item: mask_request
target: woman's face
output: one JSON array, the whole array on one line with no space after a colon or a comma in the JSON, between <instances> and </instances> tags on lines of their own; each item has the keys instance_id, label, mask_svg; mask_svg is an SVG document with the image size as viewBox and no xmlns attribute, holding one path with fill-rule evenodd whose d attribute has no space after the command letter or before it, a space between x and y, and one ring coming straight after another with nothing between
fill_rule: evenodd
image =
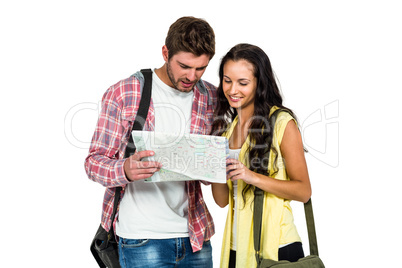
<instances>
[{"instance_id":1,"label":"woman's face","mask_svg":"<svg viewBox=\"0 0 402 268\"><path fill-rule=\"evenodd\" d=\"M254 109L254 101L257 85L257 79L253 73L253 65L249 62L245 60L240 60L236 61L230 60L225 63L223 70L223 76L222 85L223 91L231 107L238 109Z\"/></svg>"}]
</instances>

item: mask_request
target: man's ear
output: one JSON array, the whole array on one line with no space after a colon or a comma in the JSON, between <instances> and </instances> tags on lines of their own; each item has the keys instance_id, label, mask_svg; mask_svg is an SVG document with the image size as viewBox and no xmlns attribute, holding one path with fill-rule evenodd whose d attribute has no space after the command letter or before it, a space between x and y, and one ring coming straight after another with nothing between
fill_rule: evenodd
<instances>
[{"instance_id":1,"label":"man's ear","mask_svg":"<svg viewBox=\"0 0 402 268\"><path fill-rule=\"evenodd\" d=\"M169 53L167 48L165 44L162 48L162 54L165 62L168 62L168 54L169 56L168 52Z\"/></svg>"}]
</instances>

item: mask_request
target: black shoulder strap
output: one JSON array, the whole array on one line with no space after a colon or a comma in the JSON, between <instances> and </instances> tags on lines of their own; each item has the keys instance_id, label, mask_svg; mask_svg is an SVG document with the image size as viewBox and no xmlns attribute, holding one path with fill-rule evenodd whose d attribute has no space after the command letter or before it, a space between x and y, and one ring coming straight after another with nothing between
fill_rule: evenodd
<instances>
[{"instance_id":1,"label":"black shoulder strap","mask_svg":"<svg viewBox=\"0 0 402 268\"><path fill-rule=\"evenodd\" d=\"M151 95L152 89L152 69L142 69L141 71L144 76L145 81L142 92L138 111L135 120L133 124L133 130L142 130L145 123L149 108L150 104ZM111 215L112 223L112 227L113 227L113 222L116 214L118 205L120 198L120 193L123 187L116 187L115 192L115 197L114 202L113 211ZM130 131L129 141L125 153L125 159L135 153L135 147L132 136ZM114 228L110 228L109 235L113 234L113 229Z\"/></svg>"},{"instance_id":2,"label":"black shoulder strap","mask_svg":"<svg viewBox=\"0 0 402 268\"><path fill-rule=\"evenodd\" d=\"M145 123L149 108L151 96L152 88L152 69L142 69L141 71L145 79L140 102L135 121L134 121L132 130L142 130ZM132 136L130 131L129 141L128 142L125 153L125 159L135 153L135 147Z\"/></svg>"},{"instance_id":3,"label":"black shoulder strap","mask_svg":"<svg viewBox=\"0 0 402 268\"><path fill-rule=\"evenodd\" d=\"M133 130L142 130L148 113L150 103L152 87L152 73L151 69L142 69L141 71L144 76L144 80L145 79L142 93L140 102L139 107L135 121L134 120Z\"/></svg>"}]
</instances>

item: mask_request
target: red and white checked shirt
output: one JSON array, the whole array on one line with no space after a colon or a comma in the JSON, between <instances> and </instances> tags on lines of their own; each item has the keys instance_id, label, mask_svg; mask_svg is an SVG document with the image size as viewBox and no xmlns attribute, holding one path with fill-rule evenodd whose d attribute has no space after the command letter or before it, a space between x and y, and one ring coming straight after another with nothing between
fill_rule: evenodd
<instances>
[{"instance_id":1,"label":"red and white checked shirt","mask_svg":"<svg viewBox=\"0 0 402 268\"><path fill-rule=\"evenodd\" d=\"M125 187L129 182L126 177L123 166L125 160L124 153L140 102L140 82L134 74L128 78L117 83L107 90L102 99L102 108L85 163L85 170L90 179L101 184L106 187L103 204L101 224L106 231L110 230L111 224L110 216L113 210L114 194L114 187L123 186L121 197L122 199ZM201 250L204 241L209 240L215 232L213 220L203 199L200 181L186 181L186 187L188 198L188 227L191 244L194 252ZM204 81L205 88L194 86L194 98L192 107L191 128L191 133L198 134L209 134L213 118L213 110L216 104L216 88L210 83ZM144 130L153 131L155 127L155 116L152 98L145 124ZM112 225L115 226L117 215Z\"/></svg>"}]
</instances>

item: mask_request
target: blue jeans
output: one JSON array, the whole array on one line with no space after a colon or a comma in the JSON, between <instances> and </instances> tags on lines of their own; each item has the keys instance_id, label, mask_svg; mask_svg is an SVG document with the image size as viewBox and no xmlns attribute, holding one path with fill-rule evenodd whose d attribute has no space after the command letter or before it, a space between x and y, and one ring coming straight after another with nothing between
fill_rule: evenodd
<instances>
[{"instance_id":1,"label":"blue jeans","mask_svg":"<svg viewBox=\"0 0 402 268\"><path fill-rule=\"evenodd\" d=\"M119 238L119 260L122 268L147 267L161 267L186 267L209 268L213 268L212 253L212 247L210 241L205 241L201 250L193 253L189 238L158 239L131 239Z\"/></svg>"}]
</instances>

